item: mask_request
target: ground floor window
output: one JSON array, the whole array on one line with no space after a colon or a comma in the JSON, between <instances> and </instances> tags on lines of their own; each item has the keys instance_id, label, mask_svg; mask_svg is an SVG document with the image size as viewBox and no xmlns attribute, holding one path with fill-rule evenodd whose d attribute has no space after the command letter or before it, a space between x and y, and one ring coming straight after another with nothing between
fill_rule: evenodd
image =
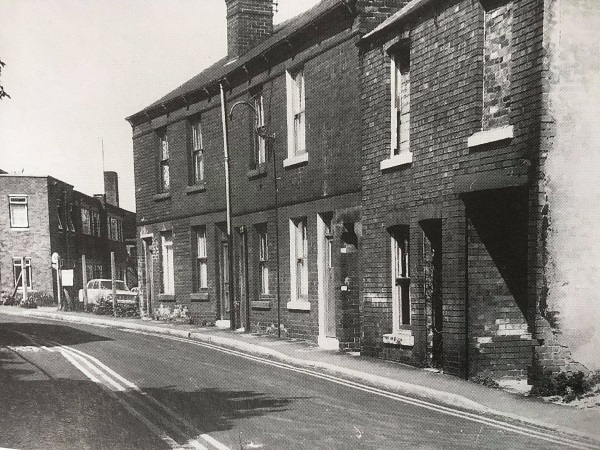
<instances>
[{"instance_id":1,"label":"ground floor window","mask_svg":"<svg viewBox=\"0 0 600 450\"><path fill-rule=\"evenodd\" d=\"M259 265L260 287L260 294L269 294L269 257L268 238L266 225L257 226L258 241L259 245Z\"/></svg>"},{"instance_id":2,"label":"ground floor window","mask_svg":"<svg viewBox=\"0 0 600 450\"><path fill-rule=\"evenodd\" d=\"M409 261L409 226L397 226L390 228L391 240L391 256L392 268L391 266L392 277L391 281L392 287L392 296L393 322L394 332L400 328L400 325L411 325L410 284Z\"/></svg>"},{"instance_id":3,"label":"ground floor window","mask_svg":"<svg viewBox=\"0 0 600 450\"><path fill-rule=\"evenodd\" d=\"M307 254L308 250L307 233L307 219L305 218L294 219L290 221L290 243L291 265L292 296L293 300L299 300L308 301L308 273Z\"/></svg>"},{"instance_id":4,"label":"ground floor window","mask_svg":"<svg viewBox=\"0 0 600 450\"><path fill-rule=\"evenodd\" d=\"M22 277L23 275L22 258L13 258L13 270L14 286L22 287L23 283ZM31 258L25 258L25 262L27 283L26 284L28 288L32 288L32 275Z\"/></svg>"},{"instance_id":5,"label":"ground floor window","mask_svg":"<svg viewBox=\"0 0 600 450\"><path fill-rule=\"evenodd\" d=\"M207 258L206 227L202 226L195 229L195 269L196 289L197 291L208 288Z\"/></svg>"}]
</instances>

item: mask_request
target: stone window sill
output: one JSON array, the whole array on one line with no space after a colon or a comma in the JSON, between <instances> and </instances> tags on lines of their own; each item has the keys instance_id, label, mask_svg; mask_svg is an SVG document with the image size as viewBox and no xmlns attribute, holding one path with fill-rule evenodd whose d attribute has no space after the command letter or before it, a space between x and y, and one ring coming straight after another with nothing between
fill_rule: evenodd
<instances>
[{"instance_id":1,"label":"stone window sill","mask_svg":"<svg viewBox=\"0 0 600 450\"><path fill-rule=\"evenodd\" d=\"M207 191L206 190L206 182L198 182L197 184L189 186L187 186L185 190L186 194L190 194Z\"/></svg>"},{"instance_id":2,"label":"stone window sill","mask_svg":"<svg viewBox=\"0 0 600 450\"><path fill-rule=\"evenodd\" d=\"M472 135L468 138L468 148L475 147L495 143L506 140L511 140L514 136L514 127L511 125L477 132Z\"/></svg>"},{"instance_id":3,"label":"stone window sill","mask_svg":"<svg viewBox=\"0 0 600 450\"><path fill-rule=\"evenodd\" d=\"M190 301L195 302L208 302L209 300L209 293L206 291L200 291L202 292L198 292L190 293L189 295Z\"/></svg>"},{"instance_id":4,"label":"stone window sill","mask_svg":"<svg viewBox=\"0 0 600 450\"><path fill-rule=\"evenodd\" d=\"M308 301L299 300L295 301L291 301L287 303L287 309L290 310L310 311L310 302Z\"/></svg>"},{"instance_id":5,"label":"stone window sill","mask_svg":"<svg viewBox=\"0 0 600 450\"><path fill-rule=\"evenodd\" d=\"M263 310L270 310L271 308L271 299L265 296L264 298L261 294L260 300L255 300L251 301L251 307L252 309Z\"/></svg>"},{"instance_id":6,"label":"stone window sill","mask_svg":"<svg viewBox=\"0 0 600 450\"><path fill-rule=\"evenodd\" d=\"M173 294L159 294L158 296L158 300L160 301L167 302L175 301L175 295Z\"/></svg>"},{"instance_id":7,"label":"stone window sill","mask_svg":"<svg viewBox=\"0 0 600 450\"><path fill-rule=\"evenodd\" d=\"M283 161L283 164L284 168L289 168L301 165L307 164L308 162L308 153L306 152L300 155L290 156Z\"/></svg>"},{"instance_id":8,"label":"stone window sill","mask_svg":"<svg viewBox=\"0 0 600 450\"><path fill-rule=\"evenodd\" d=\"M411 330L399 330L389 334L384 334L382 338L383 343L389 345L405 347L414 347L414 337Z\"/></svg>"},{"instance_id":9,"label":"stone window sill","mask_svg":"<svg viewBox=\"0 0 600 450\"><path fill-rule=\"evenodd\" d=\"M166 200L171 198L171 193L169 192L163 192L165 193L160 193L154 194L152 198L153 198L154 201L161 201Z\"/></svg>"},{"instance_id":10,"label":"stone window sill","mask_svg":"<svg viewBox=\"0 0 600 450\"><path fill-rule=\"evenodd\" d=\"M247 176L249 179L253 179L266 176L267 174L267 164L265 163L260 163L257 167L248 171Z\"/></svg>"},{"instance_id":11,"label":"stone window sill","mask_svg":"<svg viewBox=\"0 0 600 450\"><path fill-rule=\"evenodd\" d=\"M412 164L413 157L412 156L412 152L404 152L398 155L395 155L387 159L380 162L380 170L383 171L388 170L410 164Z\"/></svg>"}]
</instances>

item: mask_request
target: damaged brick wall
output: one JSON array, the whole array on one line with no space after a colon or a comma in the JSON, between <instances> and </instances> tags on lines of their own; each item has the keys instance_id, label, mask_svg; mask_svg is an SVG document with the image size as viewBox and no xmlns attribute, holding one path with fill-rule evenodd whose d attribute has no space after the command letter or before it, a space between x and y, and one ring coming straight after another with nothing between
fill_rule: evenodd
<instances>
[{"instance_id":1,"label":"damaged brick wall","mask_svg":"<svg viewBox=\"0 0 600 450\"><path fill-rule=\"evenodd\" d=\"M538 352L538 364L556 371L572 359L591 369L600 368L600 302L597 295L600 290L600 234L598 206L600 198L600 186L597 173L600 162L598 147L600 132L597 122L600 111L600 55L597 44L600 37L600 5L595 0L545 0L544 40L546 79L544 87L548 101L542 137L545 141L543 191L545 195L547 220L544 224L546 239L545 267L546 291L541 298L538 321L539 339L544 339L543 346Z\"/></svg>"}]
</instances>

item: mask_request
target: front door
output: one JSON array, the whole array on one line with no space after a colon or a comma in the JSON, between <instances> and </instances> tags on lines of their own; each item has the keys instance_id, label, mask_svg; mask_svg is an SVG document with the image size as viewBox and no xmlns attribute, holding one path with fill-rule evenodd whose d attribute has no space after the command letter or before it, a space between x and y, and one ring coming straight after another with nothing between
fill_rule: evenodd
<instances>
[{"instance_id":1,"label":"front door","mask_svg":"<svg viewBox=\"0 0 600 450\"><path fill-rule=\"evenodd\" d=\"M424 291L427 310L427 323L429 340L428 345L428 357L433 367L441 367L443 362L443 303L441 286L442 284L442 222L438 218L421 222L421 226L423 230L424 270Z\"/></svg>"},{"instance_id":2,"label":"front door","mask_svg":"<svg viewBox=\"0 0 600 450\"><path fill-rule=\"evenodd\" d=\"M142 240L143 242L144 256L145 268L144 287L145 291L143 295L145 306L145 312L148 316L152 316L152 301L153 279L153 270L152 247L152 238ZM144 305L141 307L144 308Z\"/></svg>"},{"instance_id":3,"label":"front door","mask_svg":"<svg viewBox=\"0 0 600 450\"><path fill-rule=\"evenodd\" d=\"M333 244L332 213L319 214L318 227L318 240L319 238L318 253L319 289L319 337L320 345L326 347L338 348L339 344L337 340L336 323L335 290L335 285L333 255Z\"/></svg>"},{"instance_id":4,"label":"front door","mask_svg":"<svg viewBox=\"0 0 600 450\"><path fill-rule=\"evenodd\" d=\"M236 328L244 326L247 332L250 326L249 303L248 265L248 247L246 227L243 226L238 229L239 236L238 267L238 276L239 282L238 295L238 299L235 304L236 306Z\"/></svg>"},{"instance_id":5,"label":"front door","mask_svg":"<svg viewBox=\"0 0 600 450\"><path fill-rule=\"evenodd\" d=\"M219 275L220 286L219 309L218 314L220 320L229 320L230 316L229 276L229 250L227 234L221 231L221 236L219 244Z\"/></svg>"}]
</instances>

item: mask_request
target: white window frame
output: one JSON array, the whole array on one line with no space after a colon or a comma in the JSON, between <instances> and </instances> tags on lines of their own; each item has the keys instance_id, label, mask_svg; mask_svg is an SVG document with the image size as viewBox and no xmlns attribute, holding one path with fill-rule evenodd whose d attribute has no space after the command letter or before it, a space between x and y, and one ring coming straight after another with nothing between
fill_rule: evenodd
<instances>
[{"instance_id":1,"label":"white window frame","mask_svg":"<svg viewBox=\"0 0 600 450\"><path fill-rule=\"evenodd\" d=\"M291 300L287 305L289 309L310 310L310 304L308 298L308 247L307 224L307 217L301 217L303 218L291 219L289 223L290 237L290 283L291 289L290 296Z\"/></svg>"},{"instance_id":2,"label":"white window frame","mask_svg":"<svg viewBox=\"0 0 600 450\"><path fill-rule=\"evenodd\" d=\"M12 262L13 260L13 278L14 286L22 290L22 280L18 277L16 272L18 267L22 272L22 262L21 258L13 257ZM31 258L26 256L25 261L25 265L27 273L27 289L33 289L32 277L32 273Z\"/></svg>"},{"instance_id":3,"label":"white window frame","mask_svg":"<svg viewBox=\"0 0 600 450\"><path fill-rule=\"evenodd\" d=\"M404 48L395 53L390 56L390 93L391 97L390 122L390 154L389 158L381 162L380 169L383 170L412 162L412 152L410 146L410 66L408 69L408 82L403 82L400 52L410 52L410 49ZM401 99L403 89L408 89L408 104L403 106L409 111L404 111ZM405 140L399 142L399 138L403 139L405 136ZM399 124L399 116L402 122Z\"/></svg>"},{"instance_id":4,"label":"white window frame","mask_svg":"<svg viewBox=\"0 0 600 450\"><path fill-rule=\"evenodd\" d=\"M192 147L191 151L192 171L192 183L195 184L203 183L205 180L205 172L203 140L202 126L200 118L192 122Z\"/></svg>"},{"instance_id":5,"label":"white window frame","mask_svg":"<svg viewBox=\"0 0 600 450\"><path fill-rule=\"evenodd\" d=\"M305 85L304 68L286 72L287 112L288 144L288 157L284 162L284 167L286 167L308 161L308 153L306 147L306 121L305 98Z\"/></svg>"},{"instance_id":6,"label":"white window frame","mask_svg":"<svg viewBox=\"0 0 600 450\"><path fill-rule=\"evenodd\" d=\"M390 238L391 246L391 277L392 297L393 333L398 333L402 328L402 326L409 326L412 322L412 306L410 296L410 254L409 231L408 227L402 227L402 231L393 231ZM409 285L407 298L402 298L402 290L399 283L408 281ZM408 303L407 308L409 312L408 317L403 317L402 313L404 302Z\"/></svg>"},{"instance_id":7,"label":"white window frame","mask_svg":"<svg viewBox=\"0 0 600 450\"><path fill-rule=\"evenodd\" d=\"M258 229L259 257L259 265L260 287L260 294L264 294L266 295L270 294L269 283L269 249L267 227L265 226Z\"/></svg>"},{"instance_id":8,"label":"white window frame","mask_svg":"<svg viewBox=\"0 0 600 450\"><path fill-rule=\"evenodd\" d=\"M159 151L160 163L160 192L166 192L170 191L170 180L169 157L169 147L168 136L166 130L159 135L160 145Z\"/></svg>"},{"instance_id":9,"label":"white window frame","mask_svg":"<svg viewBox=\"0 0 600 450\"><path fill-rule=\"evenodd\" d=\"M174 295L174 272L173 249L173 232L165 232L161 234L161 252L162 274L162 284L161 289L163 294Z\"/></svg>"},{"instance_id":10,"label":"white window frame","mask_svg":"<svg viewBox=\"0 0 600 450\"><path fill-rule=\"evenodd\" d=\"M9 206L10 224L11 228L29 228L28 217L28 195L9 195ZM25 211L23 215L16 214L14 213L19 210Z\"/></svg>"},{"instance_id":11,"label":"white window frame","mask_svg":"<svg viewBox=\"0 0 600 450\"><path fill-rule=\"evenodd\" d=\"M265 123L265 119L263 95L262 90L253 97L253 102L255 111L254 145L255 153L254 158L257 166L266 163L266 140L265 136L262 136L257 133L257 129L264 129Z\"/></svg>"},{"instance_id":12,"label":"white window frame","mask_svg":"<svg viewBox=\"0 0 600 450\"><path fill-rule=\"evenodd\" d=\"M197 290L208 289L208 278L207 249L206 226L195 228L196 238L196 276Z\"/></svg>"}]
</instances>

